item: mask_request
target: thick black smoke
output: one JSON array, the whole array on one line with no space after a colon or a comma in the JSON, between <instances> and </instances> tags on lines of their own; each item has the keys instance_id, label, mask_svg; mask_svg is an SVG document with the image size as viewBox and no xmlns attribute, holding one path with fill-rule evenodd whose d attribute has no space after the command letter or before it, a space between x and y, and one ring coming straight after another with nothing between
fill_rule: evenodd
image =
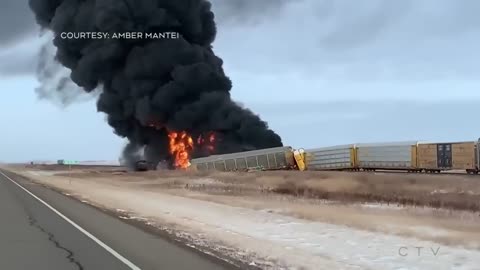
<instances>
[{"instance_id":1,"label":"thick black smoke","mask_svg":"<svg viewBox=\"0 0 480 270\"><path fill-rule=\"evenodd\" d=\"M216 153L223 153L281 146L281 138L268 127L257 115L233 102L230 95L232 83L223 71L221 59L214 54L211 45L215 38L216 28L210 2L203 0L28 0L40 26L51 30L54 34L54 44L57 48L56 59L71 71L71 79L88 93L96 89L102 89L97 103L98 111L108 114L108 122L119 136L129 138L130 144L124 151L126 160L133 160L139 147L145 146L145 156L149 161L156 162L169 158L167 131L187 131L195 138L211 131L217 132ZM113 34L131 32L158 33L171 31L180 33L180 38L148 39L65 39L60 35L64 32L101 32ZM208 153L197 146L194 156L202 156Z\"/></svg>"}]
</instances>

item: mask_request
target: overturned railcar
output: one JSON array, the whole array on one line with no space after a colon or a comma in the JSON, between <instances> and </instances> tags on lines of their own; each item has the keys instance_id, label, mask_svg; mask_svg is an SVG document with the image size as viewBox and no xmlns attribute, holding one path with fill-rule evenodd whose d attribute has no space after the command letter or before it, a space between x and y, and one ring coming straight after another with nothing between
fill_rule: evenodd
<instances>
[{"instance_id":1,"label":"overturned railcar","mask_svg":"<svg viewBox=\"0 0 480 270\"><path fill-rule=\"evenodd\" d=\"M270 170L295 169L296 165L293 148L289 146L280 147L257 150L219 155L214 155L207 157L199 158L191 160L192 168L201 171L247 171L251 169Z\"/></svg>"}]
</instances>

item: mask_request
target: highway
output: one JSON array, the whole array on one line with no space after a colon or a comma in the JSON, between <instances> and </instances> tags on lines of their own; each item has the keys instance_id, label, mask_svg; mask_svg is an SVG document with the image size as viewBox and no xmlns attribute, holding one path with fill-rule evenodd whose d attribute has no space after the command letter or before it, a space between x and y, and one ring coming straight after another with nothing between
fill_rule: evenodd
<instances>
[{"instance_id":1,"label":"highway","mask_svg":"<svg viewBox=\"0 0 480 270\"><path fill-rule=\"evenodd\" d=\"M204 256L185 248L179 246L159 236L126 223L97 209L49 189L2 170L0 174L0 269L17 270L33 269L38 270L85 270L89 269L114 270L134 269L171 270L193 269L204 270L239 269L212 258Z\"/></svg>"}]
</instances>

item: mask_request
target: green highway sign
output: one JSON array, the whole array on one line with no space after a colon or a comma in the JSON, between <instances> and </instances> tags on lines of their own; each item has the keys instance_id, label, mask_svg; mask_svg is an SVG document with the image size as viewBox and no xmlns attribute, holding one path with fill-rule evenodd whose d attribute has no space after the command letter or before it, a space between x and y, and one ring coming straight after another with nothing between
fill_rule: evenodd
<instances>
[{"instance_id":1,"label":"green highway sign","mask_svg":"<svg viewBox=\"0 0 480 270\"><path fill-rule=\"evenodd\" d=\"M80 163L77 161L65 160L64 163L66 165L74 165Z\"/></svg>"}]
</instances>

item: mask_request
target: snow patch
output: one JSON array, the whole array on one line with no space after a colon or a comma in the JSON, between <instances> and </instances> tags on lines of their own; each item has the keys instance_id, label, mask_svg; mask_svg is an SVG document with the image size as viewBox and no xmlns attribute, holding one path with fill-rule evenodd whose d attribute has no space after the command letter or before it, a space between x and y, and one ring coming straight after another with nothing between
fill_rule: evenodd
<instances>
[{"instance_id":1,"label":"snow patch","mask_svg":"<svg viewBox=\"0 0 480 270\"><path fill-rule=\"evenodd\" d=\"M58 174L69 173L69 171L28 171L29 174L36 176L53 176Z\"/></svg>"},{"instance_id":2,"label":"snow patch","mask_svg":"<svg viewBox=\"0 0 480 270\"><path fill-rule=\"evenodd\" d=\"M417 232L422 234L431 236L436 237L446 236L450 235L450 233L449 231L437 228L430 227L424 226L415 226L410 228L411 229Z\"/></svg>"},{"instance_id":3,"label":"snow patch","mask_svg":"<svg viewBox=\"0 0 480 270\"><path fill-rule=\"evenodd\" d=\"M242 246L270 257L282 259L282 263L288 264L292 267L303 267L307 269L318 269L318 264L326 259L345 269L399 269L403 268L412 270L419 269L477 269L480 264L480 251L443 245L433 242L375 232L365 231L344 226L309 221L266 211L261 211L230 206L184 198L161 195L162 199L146 196L137 196L141 199L137 206L131 205L136 210L143 212L145 216L163 213L167 211L171 213L168 217L173 218L172 222L191 228L208 236L203 241L211 241L211 236L220 237L222 241L233 243L238 246ZM445 235L444 231L439 230L429 232L437 235ZM415 228L425 233L430 228ZM201 242L199 234L197 233L192 236ZM421 247L422 251L419 256L415 247ZM244 243L254 241L254 245ZM433 254L432 249L439 252Z\"/></svg>"},{"instance_id":4,"label":"snow patch","mask_svg":"<svg viewBox=\"0 0 480 270\"><path fill-rule=\"evenodd\" d=\"M193 183L198 184L204 184L206 185L211 184L215 184L220 182L212 178L197 178L199 179L195 179L194 178Z\"/></svg>"},{"instance_id":5,"label":"snow patch","mask_svg":"<svg viewBox=\"0 0 480 270\"><path fill-rule=\"evenodd\" d=\"M360 204L361 207L366 208L378 209L389 210L402 210L407 208L399 205L392 205L376 203L366 203L364 204Z\"/></svg>"}]
</instances>

